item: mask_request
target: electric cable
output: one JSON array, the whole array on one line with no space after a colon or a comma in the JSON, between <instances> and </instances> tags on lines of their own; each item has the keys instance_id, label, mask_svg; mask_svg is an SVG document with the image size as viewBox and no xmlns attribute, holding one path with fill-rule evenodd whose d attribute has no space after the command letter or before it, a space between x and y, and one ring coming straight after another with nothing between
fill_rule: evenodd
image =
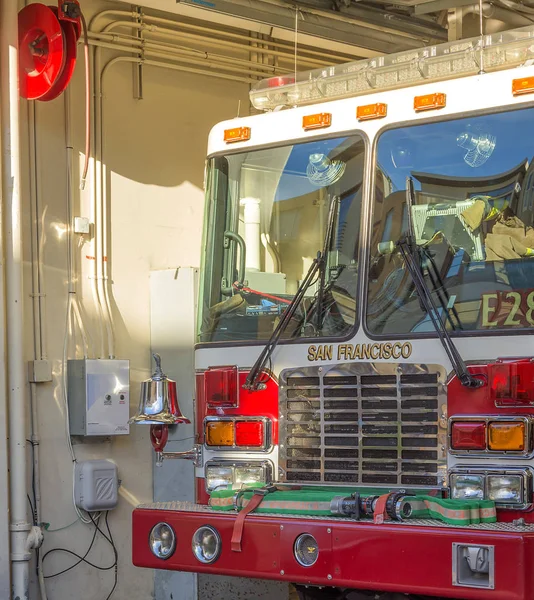
<instances>
[{"instance_id":1,"label":"electric cable","mask_svg":"<svg viewBox=\"0 0 534 600\"><path fill-rule=\"evenodd\" d=\"M110 528L108 519L110 511L106 511L105 522L107 534L98 526L98 518L96 519L89 513L90 521L94 527L93 535L89 547L83 556L65 548L54 548L46 552L43 557L43 563L47 556L53 553L58 552L66 553L78 559L75 563L64 569L56 573L43 576L47 579L57 577L73 569L82 562L100 571L109 571L114 569L114 582L111 590L105 600L109 600L113 594L118 584L118 552ZM87 557L93 548L96 538L98 532L109 543L113 551L114 559L113 563L109 566L105 566L97 565L88 560Z\"/></svg>"}]
</instances>

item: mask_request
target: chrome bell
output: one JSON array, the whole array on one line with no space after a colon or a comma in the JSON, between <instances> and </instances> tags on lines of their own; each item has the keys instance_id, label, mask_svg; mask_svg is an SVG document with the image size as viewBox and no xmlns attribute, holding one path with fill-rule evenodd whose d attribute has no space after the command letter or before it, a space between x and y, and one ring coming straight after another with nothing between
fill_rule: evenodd
<instances>
[{"instance_id":1,"label":"chrome bell","mask_svg":"<svg viewBox=\"0 0 534 600\"><path fill-rule=\"evenodd\" d=\"M190 420L183 416L179 407L178 402L176 386L176 382L167 378L161 368L161 358L159 354L154 353L153 357L156 363L156 370L150 379L144 381L141 385L140 402L137 414L129 420L129 424L172 425L180 423L190 423Z\"/></svg>"}]
</instances>

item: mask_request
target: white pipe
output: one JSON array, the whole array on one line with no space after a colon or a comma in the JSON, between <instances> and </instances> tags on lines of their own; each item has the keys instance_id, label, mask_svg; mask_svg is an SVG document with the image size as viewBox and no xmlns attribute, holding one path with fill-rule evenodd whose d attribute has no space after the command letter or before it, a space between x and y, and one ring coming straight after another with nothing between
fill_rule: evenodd
<instances>
[{"instance_id":1,"label":"white pipe","mask_svg":"<svg viewBox=\"0 0 534 600\"><path fill-rule=\"evenodd\" d=\"M259 271L261 267L260 250L260 245L261 241L260 237L261 209L259 198L247 197L240 200L240 204L244 206L244 220L246 252L246 268L252 270Z\"/></svg>"},{"instance_id":2,"label":"white pipe","mask_svg":"<svg viewBox=\"0 0 534 600\"><path fill-rule=\"evenodd\" d=\"M277 74L292 73L293 69L281 68L270 65L255 64L255 61L220 55L201 50L187 48L166 42L155 42L145 38L141 40L126 35L114 33L101 33L89 32L89 40L104 40L112 43L116 42L129 45L133 48L158 50L189 60L193 57L202 60L198 63L209 61L215 63L220 63L219 67L224 69L228 65L242 65L249 68L253 67L259 70L257 75L261 77L266 77L272 74Z\"/></svg>"},{"instance_id":3,"label":"white pipe","mask_svg":"<svg viewBox=\"0 0 534 600\"><path fill-rule=\"evenodd\" d=\"M109 33L110 31L119 27L142 30L155 36L170 39L182 39L196 41L204 45L237 49L247 52L250 50L250 46L239 43L215 38L208 38L203 35L178 31L144 23L125 21L116 21L107 25L102 31L102 33ZM288 60L292 60L292 54L275 50L267 50L263 49L258 46L257 53L266 53L273 56L285 57ZM325 61L309 58L299 57L300 62L303 64L320 67L325 67Z\"/></svg>"},{"instance_id":4,"label":"white pipe","mask_svg":"<svg viewBox=\"0 0 534 600\"><path fill-rule=\"evenodd\" d=\"M161 63L157 66L164 66L168 64L175 70L211 76L218 78L237 82L250 83L254 83L258 81L252 77L226 74L219 71L223 66L215 63L211 63L207 61L202 61L202 65L210 68L212 70L207 70L192 68L182 65L173 65L170 63ZM102 42L90 39L89 44L94 47L119 51L127 53L139 55L139 61L144 61L141 57L142 52L140 48L132 48L112 43ZM177 60L178 57L146 50L143 55L158 58L164 58L167 60ZM248 71L238 71L246 75Z\"/></svg>"},{"instance_id":5,"label":"white pipe","mask_svg":"<svg viewBox=\"0 0 534 600\"><path fill-rule=\"evenodd\" d=\"M70 89L68 86L64 93L65 136L66 158L66 187L67 191L66 198L67 256L67 262L68 282L67 293L72 295L73 313L73 318L74 322L78 322L84 348L84 356L88 357L88 346L86 332L78 306L78 299L76 282L77 278L76 266L73 235L73 218L74 212L73 208L74 192L73 161L73 152L71 118L71 104Z\"/></svg>"},{"instance_id":6,"label":"white pipe","mask_svg":"<svg viewBox=\"0 0 534 600\"><path fill-rule=\"evenodd\" d=\"M107 340L107 353L105 349L104 335L102 338L100 358L109 358L113 352L113 333L111 323L111 317L107 310L107 305L105 299L104 280L103 217L103 198L104 178L102 158L103 134L100 124L103 99L102 97L101 82L102 74L100 70L100 49L96 47L94 55L94 77L93 82L95 103L94 116L94 148L95 166L94 209L95 213L94 254L97 298L101 313L102 323L105 329Z\"/></svg>"},{"instance_id":7,"label":"white pipe","mask_svg":"<svg viewBox=\"0 0 534 600\"><path fill-rule=\"evenodd\" d=\"M27 518L26 416L23 311L23 292L22 288L23 270L21 212L21 168L20 145L18 66L18 24L17 3L11 0L0 0L0 70L2 77L0 104L2 131L2 161L3 229L5 253L6 299L7 354L9 421L10 501L12 585L12 594L14 599L26 600L29 596L29 562L31 554L29 545L31 526Z\"/></svg>"},{"instance_id":8,"label":"white pipe","mask_svg":"<svg viewBox=\"0 0 534 600\"><path fill-rule=\"evenodd\" d=\"M142 14L142 20L149 23L152 22L201 32L205 39L207 34L230 39L238 40L242 40L248 44L242 44L246 48L251 40L246 32L241 34L226 31L206 26L168 19ZM324 65L326 61L331 60L337 62L341 60L355 60L351 55L342 56L305 47L300 49L305 60L306 56L303 55L315 56L323 61L320 65ZM94 16L91 21L89 29L93 30L95 26L96 21L104 17L116 16L121 17L130 17L136 20L140 17L136 11L106 10ZM266 43L273 48L288 49L287 56L291 59L294 47L292 43L281 40L271 40Z\"/></svg>"},{"instance_id":9,"label":"white pipe","mask_svg":"<svg viewBox=\"0 0 534 600\"><path fill-rule=\"evenodd\" d=\"M34 319L33 323L34 351L34 360L41 360L46 359L46 349L43 344L44 340L43 333L43 323L40 302L42 295L41 279L40 241L38 222L39 213L36 171L36 120L35 103L28 103L28 116L30 183L31 240L32 294ZM35 505L35 519L39 528L42 518L40 480L40 442L37 391L37 384L32 382L30 386L31 430L32 455L33 463L33 485ZM42 555L39 555L37 567L39 587L42 600L47 600L42 560Z\"/></svg>"},{"instance_id":10,"label":"white pipe","mask_svg":"<svg viewBox=\"0 0 534 600\"><path fill-rule=\"evenodd\" d=\"M36 164L36 143L35 136L36 132L35 121L35 103L27 102L28 124L28 135L29 139L28 148L28 158L30 175L29 182L31 232L31 255L32 277L32 298L34 333L34 357L40 359L42 354L41 329L39 303L39 267L38 265L39 247L37 199Z\"/></svg>"}]
</instances>

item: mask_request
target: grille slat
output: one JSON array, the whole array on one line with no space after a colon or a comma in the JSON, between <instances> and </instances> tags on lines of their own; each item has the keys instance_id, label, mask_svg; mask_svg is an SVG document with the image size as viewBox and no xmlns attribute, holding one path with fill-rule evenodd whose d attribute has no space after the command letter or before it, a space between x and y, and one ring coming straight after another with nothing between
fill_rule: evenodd
<instances>
[{"instance_id":1,"label":"grille slat","mask_svg":"<svg viewBox=\"0 0 534 600\"><path fill-rule=\"evenodd\" d=\"M403 373L404 364L394 368L390 365L382 366L386 373L380 371L380 364L373 367L365 363L337 366L323 375L321 369L313 368L286 371L281 374L281 393L280 460L286 480L291 482L356 483L383 485L441 486L445 465L445 456L442 448L446 434L443 415L446 405L440 385L438 372Z\"/></svg>"}]
</instances>

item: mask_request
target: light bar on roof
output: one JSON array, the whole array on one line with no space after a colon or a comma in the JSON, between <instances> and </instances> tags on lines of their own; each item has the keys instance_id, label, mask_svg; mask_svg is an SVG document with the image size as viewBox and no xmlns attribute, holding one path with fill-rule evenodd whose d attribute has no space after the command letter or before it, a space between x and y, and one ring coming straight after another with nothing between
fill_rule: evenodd
<instances>
[{"instance_id":1,"label":"light bar on roof","mask_svg":"<svg viewBox=\"0 0 534 600\"><path fill-rule=\"evenodd\" d=\"M519 65L534 57L534 25L523 28L484 36L451 42L419 49L297 73L296 79L275 77L259 81L250 92L251 103L258 110L272 110L278 107L302 105L365 94L378 91L480 73L482 61L484 71L491 71Z\"/></svg>"}]
</instances>

